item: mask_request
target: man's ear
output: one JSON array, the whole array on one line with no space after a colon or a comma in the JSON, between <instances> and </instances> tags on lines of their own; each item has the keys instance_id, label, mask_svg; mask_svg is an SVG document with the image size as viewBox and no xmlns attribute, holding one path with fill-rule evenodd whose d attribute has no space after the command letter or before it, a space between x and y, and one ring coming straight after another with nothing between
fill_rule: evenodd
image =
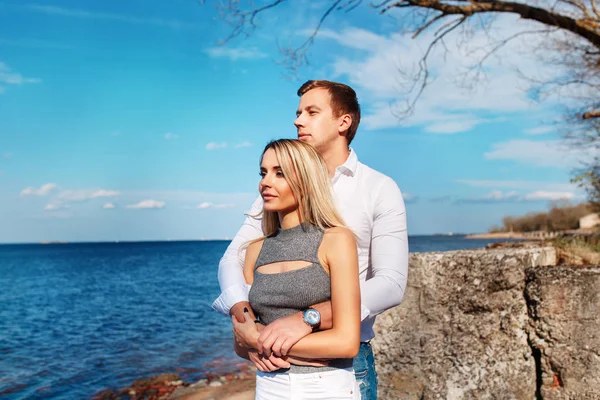
<instances>
[{"instance_id":1,"label":"man's ear","mask_svg":"<svg viewBox=\"0 0 600 400\"><path fill-rule=\"evenodd\" d=\"M340 117L339 122L338 131L339 133L343 133L347 132L352 124L352 118L350 114L344 114L344 115Z\"/></svg>"}]
</instances>

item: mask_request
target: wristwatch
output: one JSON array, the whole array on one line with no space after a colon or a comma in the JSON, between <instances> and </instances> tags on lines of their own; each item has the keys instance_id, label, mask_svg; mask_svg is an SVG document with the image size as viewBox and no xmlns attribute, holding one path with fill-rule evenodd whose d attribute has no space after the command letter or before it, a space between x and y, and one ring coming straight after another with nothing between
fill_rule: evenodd
<instances>
[{"instance_id":1,"label":"wristwatch","mask_svg":"<svg viewBox=\"0 0 600 400\"><path fill-rule=\"evenodd\" d=\"M319 326L321 321L321 317L320 313L316 309L310 308L309 308L303 311L303 321L312 328L313 331L317 329Z\"/></svg>"}]
</instances>

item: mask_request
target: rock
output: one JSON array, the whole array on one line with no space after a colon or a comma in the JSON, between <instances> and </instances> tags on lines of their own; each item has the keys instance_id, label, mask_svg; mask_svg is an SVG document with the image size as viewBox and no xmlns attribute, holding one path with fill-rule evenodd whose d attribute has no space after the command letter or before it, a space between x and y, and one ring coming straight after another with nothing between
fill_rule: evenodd
<instances>
[{"instance_id":1,"label":"rock","mask_svg":"<svg viewBox=\"0 0 600 400\"><path fill-rule=\"evenodd\" d=\"M533 346L538 349L535 353L539 381L538 394L544 399L600 399L600 266L583 268L562 267L542 268L531 268L527 270L527 286L526 295L528 300L531 330L530 336Z\"/></svg>"},{"instance_id":2,"label":"rock","mask_svg":"<svg viewBox=\"0 0 600 400\"><path fill-rule=\"evenodd\" d=\"M535 362L528 340L529 321L526 301L524 296L526 267L542 265L554 265L556 256L553 247L533 248L506 248L495 250L475 250L439 253L417 253L410 256L408 286L402 305L380 315L375 326L376 337L373 342L380 382L380 399L534 399L536 394L536 375Z\"/></svg>"}]
</instances>

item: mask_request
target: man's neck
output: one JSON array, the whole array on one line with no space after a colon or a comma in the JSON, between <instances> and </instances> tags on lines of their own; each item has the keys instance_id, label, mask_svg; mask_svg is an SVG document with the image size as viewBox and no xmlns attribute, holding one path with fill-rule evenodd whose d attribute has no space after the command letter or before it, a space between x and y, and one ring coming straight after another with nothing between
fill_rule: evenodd
<instances>
[{"instance_id":1,"label":"man's neck","mask_svg":"<svg viewBox=\"0 0 600 400\"><path fill-rule=\"evenodd\" d=\"M350 154L349 146L344 145L333 147L324 152L320 154L324 160L327 166L329 174L333 177L335 173L336 168L344 164L347 160Z\"/></svg>"}]
</instances>

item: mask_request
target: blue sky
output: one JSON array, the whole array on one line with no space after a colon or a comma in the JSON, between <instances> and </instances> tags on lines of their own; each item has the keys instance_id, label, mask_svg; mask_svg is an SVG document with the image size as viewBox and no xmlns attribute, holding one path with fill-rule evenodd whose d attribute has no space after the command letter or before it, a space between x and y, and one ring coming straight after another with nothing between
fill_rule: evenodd
<instances>
[{"instance_id":1,"label":"blue sky","mask_svg":"<svg viewBox=\"0 0 600 400\"><path fill-rule=\"evenodd\" d=\"M312 2L307 9L297 2L272 9L258 18L258 28L250 38L236 38L224 45L218 45L231 31L212 6L189 0L158 1L4 0L0 4L0 242L154 240L233 237L257 193L258 158L264 144L271 139L296 136L293 121L298 99L295 91L306 79L329 79L348 83L357 90L364 117L353 146L362 162L394 178L405 195L410 234L485 231L506 216L546 209L550 200L565 198L575 203L583 200L583 193L569 182L570 172L585 155L562 148L556 122L561 113L553 98L543 103L532 102L520 73L551 73L531 57L524 43L512 44L487 61L485 82L468 91L459 79L486 40L478 38L469 51L449 44L451 54L433 53L431 64L433 80L410 119L399 120L394 114L396 103L404 98L397 68L413 68L427 43L429 33L414 41L400 33L396 18L381 16L365 5L350 13L332 14L312 47L309 64L292 77L282 65L278 46L299 45L318 20L327 2ZM498 25L508 33L523 25L512 16Z\"/></svg>"}]
</instances>

